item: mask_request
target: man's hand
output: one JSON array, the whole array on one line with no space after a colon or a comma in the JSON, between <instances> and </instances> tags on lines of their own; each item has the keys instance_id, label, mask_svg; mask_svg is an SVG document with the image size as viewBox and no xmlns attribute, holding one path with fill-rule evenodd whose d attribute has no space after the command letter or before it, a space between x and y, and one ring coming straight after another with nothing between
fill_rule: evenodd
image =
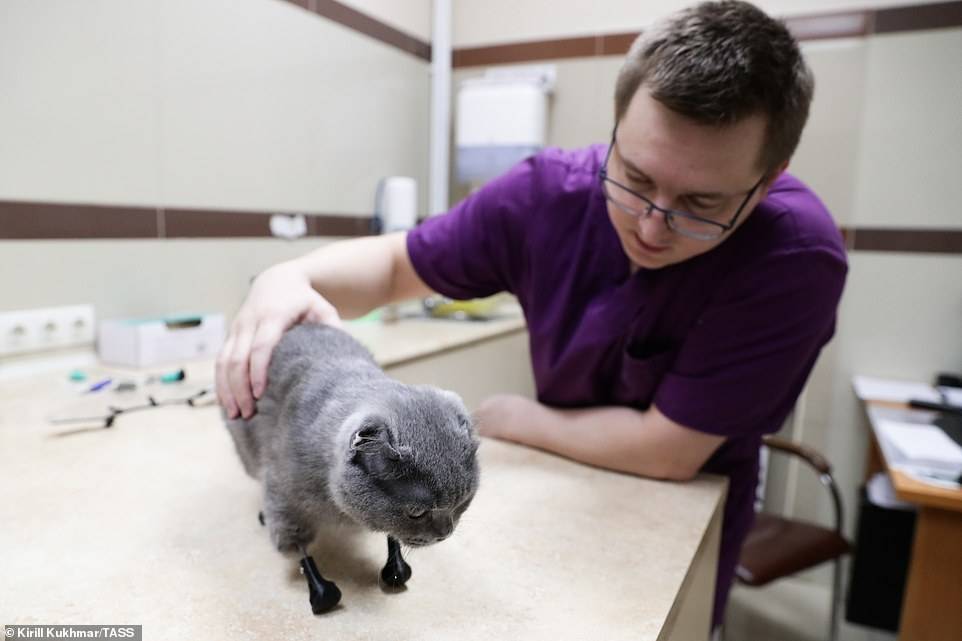
<instances>
[{"instance_id":1,"label":"man's hand","mask_svg":"<svg viewBox=\"0 0 962 641\"><path fill-rule=\"evenodd\" d=\"M311 287L308 277L293 264L282 263L264 271L256 278L246 299L234 319L228 336L216 362L216 386L218 399L229 418L243 417L248 419L255 413L255 399L260 397L266 388L268 367L272 351L286 330L301 322L326 323L339 326L341 322L337 310Z\"/></svg>"},{"instance_id":2,"label":"man's hand","mask_svg":"<svg viewBox=\"0 0 962 641\"><path fill-rule=\"evenodd\" d=\"M500 394L486 398L480 405L474 414L480 435L500 439L524 443L524 425L526 421L531 422L533 415L542 408L537 402L518 395Z\"/></svg>"}]
</instances>

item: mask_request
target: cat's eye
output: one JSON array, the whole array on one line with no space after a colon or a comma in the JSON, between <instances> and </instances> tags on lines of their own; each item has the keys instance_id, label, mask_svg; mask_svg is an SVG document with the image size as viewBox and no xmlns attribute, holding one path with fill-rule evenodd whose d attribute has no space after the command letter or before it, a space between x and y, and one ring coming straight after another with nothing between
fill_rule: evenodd
<instances>
[{"instance_id":1,"label":"cat's eye","mask_svg":"<svg viewBox=\"0 0 962 641\"><path fill-rule=\"evenodd\" d=\"M408 517L414 519L419 519L423 517L427 514L427 510L418 508L409 508L405 511Z\"/></svg>"}]
</instances>

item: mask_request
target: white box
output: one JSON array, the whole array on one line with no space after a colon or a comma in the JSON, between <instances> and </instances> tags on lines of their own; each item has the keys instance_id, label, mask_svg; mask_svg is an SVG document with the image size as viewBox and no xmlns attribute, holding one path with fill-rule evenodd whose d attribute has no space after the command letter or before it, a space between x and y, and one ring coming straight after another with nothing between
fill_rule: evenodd
<instances>
[{"instance_id":1,"label":"white box","mask_svg":"<svg viewBox=\"0 0 962 641\"><path fill-rule=\"evenodd\" d=\"M213 358L218 352L225 339L225 322L222 314L200 314L142 319L114 319L100 322L97 348L100 359L105 363L138 367L146 367L205 358Z\"/></svg>"}]
</instances>

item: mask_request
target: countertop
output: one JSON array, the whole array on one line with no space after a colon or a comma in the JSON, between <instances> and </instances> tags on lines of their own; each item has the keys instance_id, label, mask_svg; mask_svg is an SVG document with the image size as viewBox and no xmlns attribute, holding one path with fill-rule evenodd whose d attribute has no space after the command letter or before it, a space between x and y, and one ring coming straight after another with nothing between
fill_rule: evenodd
<instances>
[{"instance_id":1,"label":"countertop","mask_svg":"<svg viewBox=\"0 0 962 641\"><path fill-rule=\"evenodd\" d=\"M551 638L658 639L677 611L677 597L724 501L725 479L705 475L685 484L659 482L595 469L530 449L485 439L480 449L482 480L478 495L450 540L405 554L414 571L405 591L385 594L378 586L377 576L386 556L385 537L344 528L324 533L310 549L322 573L343 590L341 606L324 616L311 615L306 584L297 571L297 562L274 551L256 517L262 499L259 484L244 474L216 407L179 404L119 416L113 428L50 424L50 416L87 415L108 403L127 407L138 400L80 397L57 375L50 373L4 383L0 392L0 504L4 513L0 537L0 623L143 624L144 639L434 639ZM388 328L374 328L366 341L383 363L411 357L410 342ZM191 366L186 387L166 386L161 398L178 399L210 382L210 363ZM443 341L436 320L420 330L404 321L399 326L444 350L458 342ZM470 331L491 332L493 325L476 324ZM501 331L519 331L516 321Z\"/></svg>"},{"instance_id":2,"label":"countertop","mask_svg":"<svg viewBox=\"0 0 962 641\"><path fill-rule=\"evenodd\" d=\"M440 319L421 316L409 317L392 323L374 322L347 322L344 328L368 348L382 367L389 367L454 349L463 347L508 334L524 331L526 326L520 313L507 312L483 321Z\"/></svg>"}]
</instances>

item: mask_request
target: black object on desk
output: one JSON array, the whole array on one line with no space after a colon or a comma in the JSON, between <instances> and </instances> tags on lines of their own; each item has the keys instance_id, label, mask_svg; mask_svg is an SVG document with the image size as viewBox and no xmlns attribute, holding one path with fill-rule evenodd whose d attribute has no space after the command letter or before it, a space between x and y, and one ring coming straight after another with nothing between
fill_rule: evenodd
<instances>
[{"instance_id":1,"label":"black object on desk","mask_svg":"<svg viewBox=\"0 0 962 641\"><path fill-rule=\"evenodd\" d=\"M954 414L962 416L962 406L952 405L953 404L934 402L916 399L909 399L908 404L911 408L937 411L941 413L950 414Z\"/></svg>"},{"instance_id":2,"label":"black object on desk","mask_svg":"<svg viewBox=\"0 0 962 641\"><path fill-rule=\"evenodd\" d=\"M958 413L943 413L932 422L937 426L958 445L962 448L962 412Z\"/></svg>"}]
</instances>

